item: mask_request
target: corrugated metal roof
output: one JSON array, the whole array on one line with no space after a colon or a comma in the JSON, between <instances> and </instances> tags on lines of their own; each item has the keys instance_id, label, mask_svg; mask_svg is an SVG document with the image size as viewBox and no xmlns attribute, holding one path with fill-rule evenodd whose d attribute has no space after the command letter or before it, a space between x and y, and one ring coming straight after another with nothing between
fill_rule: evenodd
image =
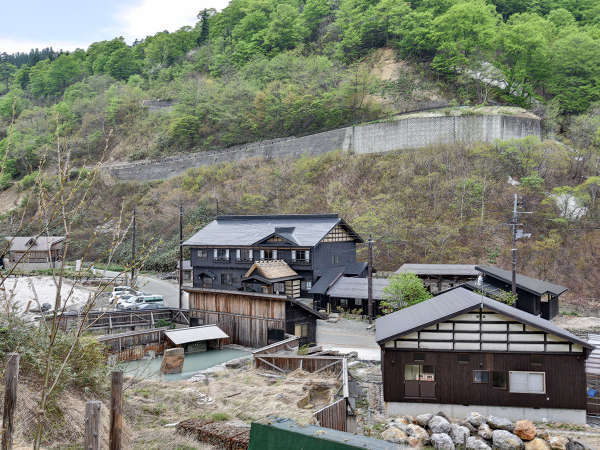
<instances>
[{"instance_id":1,"label":"corrugated metal roof","mask_svg":"<svg viewBox=\"0 0 600 450\"><path fill-rule=\"evenodd\" d=\"M517 286L536 295L542 295L546 293L550 293L555 295L559 295L569 289L566 287L526 276L525 275L517 274L516 279ZM478 266L475 268L485 274L510 284L512 283L512 272L495 267L489 266Z\"/></svg>"},{"instance_id":2,"label":"corrugated metal roof","mask_svg":"<svg viewBox=\"0 0 600 450\"><path fill-rule=\"evenodd\" d=\"M183 328L166 331L164 332L167 337L173 344L178 345L194 342L217 339L228 338L229 336L225 333L216 325L204 325L195 327Z\"/></svg>"},{"instance_id":3,"label":"corrugated metal roof","mask_svg":"<svg viewBox=\"0 0 600 450\"><path fill-rule=\"evenodd\" d=\"M293 232L285 231L286 237L301 246L311 247L315 245L336 225L341 222L354 234L350 227L336 214L316 214L310 215L221 216L217 218L184 242L183 246L251 246L276 232L276 228L293 229ZM362 242L361 238L357 236L357 242Z\"/></svg>"},{"instance_id":4,"label":"corrugated metal roof","mask_svg":"<svg viewBox=\"0 0 600 450\"><path fill-rule=\"evenodd\" d=\"M381 344L386 341L432 325L436 323L479 307L482 303L484 307L527 324L588 348L593 348L590 344L571 333L557 326L550 321L473 292L461 287L458 287L425 301L387 315L376 320L376 341Z\"/></svg>"},{"instance_id":5,"label":"corrugated metal roof","mask_svg":"<svg viewBox=\"0 0 600 450\"><path fill-rule=\"evenodd\" d=\"M479 274L474 265L462 264L403 264L395 273L413 273L419 275L436 275L459 276L476 276Z\"/></svg>"},{"instance_id":6,"label":"corrugated metal roof","mask_svg":"<svg viewBox=\"0 0 600 450\"><path fill-rule=\"evenodd\" d=\"M8 236L4 238L10 242L10 251L25 251L29 250L34 251L49 251L52 246L64 240L65 236L20 236L12 237Z\"/></svg>"},{"instance_id":7,"label":"corrugated metal roof","mask_svg":"<svg viewBox=\"0 0 600 450\"><path fill-rule=\"evenodd\" d=\"M368 298L368 278L340 277L327 292L330 297L343 298L357 298L364 299ZM373 278L373 299L377 300L381 300L384 294L384 290L389 284L389 279Z\"/></svg>"}]
</instances>

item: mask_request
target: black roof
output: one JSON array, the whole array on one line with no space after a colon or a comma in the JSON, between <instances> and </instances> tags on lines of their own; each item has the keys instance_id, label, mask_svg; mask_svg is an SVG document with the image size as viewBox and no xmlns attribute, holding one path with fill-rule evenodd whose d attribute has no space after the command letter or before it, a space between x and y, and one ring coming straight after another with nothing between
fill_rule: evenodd
<instances>
[{"instance_id":1,"label":"black roof","mask_svg":"<svg viewBox=\"0 0 600 450\"><path fill-rule=\"evenodd\" d=\"M430 299L387 315L376 320L376 340L379 344L430 326L477 308L481 305L496 312L510 317L518 321L543 330L560 337L588 348L594 348L590 344L571 333L557 326L550 321L465 289L458 287Z\"/></svg>"},{"instance_id":2,"label":"black roof","mask_svg":"<svg viewBox=\"0 0 600 450\"><path fill-rule=\"evenodd\" d=\"M279 235L288 241L302 247L311 247L317 244L338 224L342 225L355 238L355 242L363 242L362 238L342 219L336 214L291 214L289 215L238 215L220 216L204 227L183 243L184 246L252 246L275 234Z\"/></svg>"},{"instance_id":3,"label":"black roof","mask_svg":"<svg viewBox=\"0 0 600 450\"><path fill-rule=\"evenodd\" d=\"M401 266L395 273L413 273L418 275L461 276L475 276L479 275L473 264L420 264L406 263Z\"/></svg>"},{"instance_id":4,"label":"black roof","mask_svg":"<svg viewBox=\"0 0 600 450\"><path fill-rule=\"evenodd\" d=\"M559 295L568 290L566 287L526 276L517 273L516 278L516 283L519 288L539 296L548 293L555 295ZM482 266L478 265L475 268L487 276L497 279L509 284L512 284L512 272L510 271L491 266Z\"/></svg>"},{"instance_id":5,"label":"black roof","mask_svg":"<svg viewBox=\"0 0 600 450\"><path fill-rule=\"evenodd\" d=\"M333 268L322 274L309 291L310 294L326 294L328 290L340 277L348 275L349 276L357 276L363 273L369 265L365 262L355 262L347 265L342 269L338 268Z\"/></svg>"},{"instance_id":6,"label":"black roof","mask_svg":"<svg viewBox=\"0 0 600 450\"><path fill-rule=\"evenodd\" d=\"M347 298L368 299L368 278L346 277L339 277L329 289L327 293L330 297L339 298ZM373 298L375 300L382 300L384 297L384 289L389 285L390 281L388 278L373 278L372 288Z\"/></svg>"}]
</instances>

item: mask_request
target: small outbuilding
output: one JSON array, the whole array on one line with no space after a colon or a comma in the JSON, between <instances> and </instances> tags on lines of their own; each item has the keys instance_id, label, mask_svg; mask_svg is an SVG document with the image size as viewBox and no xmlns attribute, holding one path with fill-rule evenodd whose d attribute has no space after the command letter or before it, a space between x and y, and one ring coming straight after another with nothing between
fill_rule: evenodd
<instances>
[{"instance_id":1,"label":"small outbuilding","mask_svg":"<svg viewBox=\"0 0 600 450\"><path fill-rule=\"evenodd\" d=\"M458 287L425 301L377 319L376 326L376 340L381 348L384 399L390 414L417 414L442 411L450 417L463 417L475 410L487 415L496 415L513 419L543 420L584 424L586 420L586 383L585 362L594 347L584 340L544 319L466 289Z\"/></svg>"},{"instance_id":2,"label":"small outbuilding","mask_svg":"<svg viewBox=\"0 0 600 450\"><path fill-rule=\"evenodd\" d=\"M185 353L192 353L203 352L212 349L221 349L223 345L223 341L230 337L216 325L203 325L194 327L182 328L165 331L164 335L173 347L182 347Z\"/></svg>"},{"instance_id":3,"label":"small outbuilding","mask_svg":"<svg viewBox=\"0 0 600 450\"><path fill-rule=\"evenodd\" d=\"M477 278L479 274L474 265L464 264L403 264L395 273L412 273L419 277L423 282L426 288L434 295Z\"/></svg>"},{"instance_id":4,"label":"small outbuilding","mask_svg":"<svg viewBox=\"0 0 600 450\"><path fill-rule=\"evenodd\" d=\"M521 274L516 274L516 288L517 298L515 307L519 309L535 315L539 315L543 318L549 320L555 317L559 311L559 296L568 290L568 288L556 284L526 276ZM465 284L466 288L476 291L481 291L485 294L491 297L496 297L504 292L511 292L512 288L512 272L495 267L479 265L474 267L482 274L482 283L478 285L477 281L470 281Z\"/></svg>"},{"instance_id":5,"label":"small outbuilding","mask_svg":"<svg viewBox=\"0 0 600 450\"><path fill-rule=\"evenodd\" d=\"M62 259L63 253L63 248L64 236L8 236L4 238L7 242L7 251L5 254L8 258L10 264L25 263L40 263L47 264L49 267Z\"/></svg>"},{"instance_id":6,"label":"small outbuilding","mask_svg":"<svg viewBox=\"0 0 600 450\"><path fill-rule=\"evenodd\" d=\"M313 301L313 308L326 310L330 312L335 312L341 310L353 312L363 315L368 315L368 278L363 278L340 276L325 286L324 293L315 295ZM384 290L389 284L389 279L383 278L372 278L372 288L373 310L375 315L381 314L380 302L384 299ZM313 289L317 290L321 288L318 282Z\"/></svg>"},{"instance_id":7,"label":"small outbuilding","mask_svg":"<svg viewBox=\"0 0 600 450\"><path fill-rule=\"evenodd\" d=\"M261 260L253 263L242 279L242 289L246 291L255 292L261 292L267 294L272 294L285 295L289 298L295 298L300 297L300 286L302 277L295 271L283 260Z\"/></svg>"}]
</instances>

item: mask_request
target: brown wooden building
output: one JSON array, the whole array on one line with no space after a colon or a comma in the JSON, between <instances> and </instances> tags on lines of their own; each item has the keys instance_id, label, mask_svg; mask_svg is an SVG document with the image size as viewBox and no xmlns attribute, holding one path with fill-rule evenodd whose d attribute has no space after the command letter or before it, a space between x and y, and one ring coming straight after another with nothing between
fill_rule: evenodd
<instances>
[{"instance_id":1,"label":"brown wooden building","mask_svg":"<svg viewBox=\"0 0 600 450\"><path fill-rule=\"evenodd\" d=\"M300 344L304 345L316 342L316 320L325 318L311 308L300 301L281 295L266 294L250 292L195 288L185 288L189 296L190 316L192 323L196 325L215 324L231 338L224 343L232 343L252 347L261 347L284 339L286 333L301 336Z\"/></svg>"},{"instance_id":2,"label":"brown wooden building","mask_svg":"<svg viewBox=\"0 0 600 450\"><path fill-rule=\"evenodd\" d=\"M16 236L14 237L5 237L8 247L7 255L10 263L51 263L62 260L62 252L64 236Z\"/></svg>"},{"instance_id":3,"label":"brown wooden building","mask_svg":"<svg viewBox=\"0 0 600 450\"><path fill-rule=\"evenodd\" d=\"M376 324L376 339L381 348L384 395L390 413L416 414L441 410L451 417L464 417L470 410L516 419L547 420L563 422L586 423L586 388L585 361L592 347L585 341L544 319L459 287L421 303L380 318Z\"/></svg>"},{"instance_id":4,"label":"brown wooden building","mask_svg":"<svg viewBox=\"0 0 600 450\"><path fill-rule=\"evenodd\" d=\"M460 285L466 282L477 279L479 273L474 265L462 264L403 264L395 273L412 273L419 277L423 282L426 288L434 295L442 292L446 290Z\"/></svg>"}]
</instances>

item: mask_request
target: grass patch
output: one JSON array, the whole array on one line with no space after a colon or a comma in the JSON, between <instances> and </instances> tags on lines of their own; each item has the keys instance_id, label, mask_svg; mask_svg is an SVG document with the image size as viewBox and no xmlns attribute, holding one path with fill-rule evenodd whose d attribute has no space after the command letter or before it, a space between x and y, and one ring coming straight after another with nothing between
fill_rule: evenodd
<instances>
[{"instance_id":1,"label":"grass patch","mask_svg":"<svg viewBox=\"0 0 600 450\"><path fill-rule=\"evenodd\" d=\"M230 416L225 413L219 412L215 413L213 413L210 417L212 420L217 422L222 421L226 421L230 419Z\"/></svg>"}]
</instances>

